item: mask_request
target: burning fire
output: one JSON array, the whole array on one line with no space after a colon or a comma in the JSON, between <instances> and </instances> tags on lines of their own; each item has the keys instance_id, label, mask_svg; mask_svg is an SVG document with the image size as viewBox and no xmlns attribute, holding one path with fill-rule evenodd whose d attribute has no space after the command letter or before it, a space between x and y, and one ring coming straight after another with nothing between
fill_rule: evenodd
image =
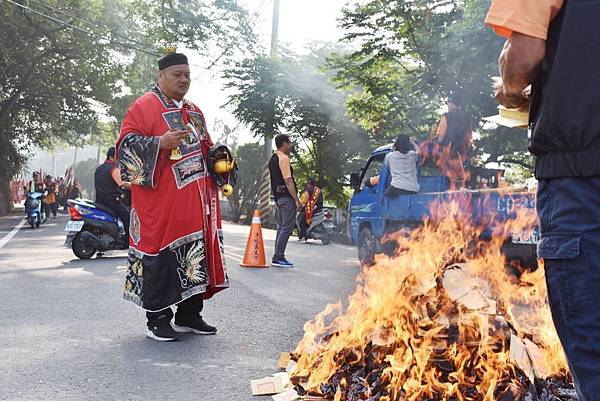
<instances>
[{"instance_id":1,"label":"burning fire","mask_svg":"<svg viewBox=\"0 0 600 401\"><path fill-rule=\"evenodd\" d=\"M548 400L576 400L563 351L553 325L548 305L543 266L519 276L507 266L499 249L510 232L535 225L535 213L530 209L516 220L497 227L490 242L480 241L481 228L467 226L467 212L458 202L434 206L434 217L408 237L396 236L400 248L394 258L379 256L374 266L364 268L357 280L357 287L344 306L341 302L330 306L305 325L305 335L293 354L298 363L290 376L299 393L320 396L337 401L353 400L386 401L409 400L519 400L527 393L546 394Z\"/></svg>"}]
</instances>

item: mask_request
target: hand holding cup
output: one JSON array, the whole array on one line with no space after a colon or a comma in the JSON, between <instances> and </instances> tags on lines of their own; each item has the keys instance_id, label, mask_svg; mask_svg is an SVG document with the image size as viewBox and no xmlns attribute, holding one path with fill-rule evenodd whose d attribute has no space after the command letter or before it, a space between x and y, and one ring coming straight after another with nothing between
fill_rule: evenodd
<instances>
[{"instance_id":1,"label":"hand holding cup","mask_svg":"<svg viewBox=\"0 0 600 401\"><path fill-rule=\"evenodd\" d=\"M171 129L160 136L160 149L172 150L178 147L181 143L183 138L189 134L188 130Z\"/></svg>"}]
</instances>

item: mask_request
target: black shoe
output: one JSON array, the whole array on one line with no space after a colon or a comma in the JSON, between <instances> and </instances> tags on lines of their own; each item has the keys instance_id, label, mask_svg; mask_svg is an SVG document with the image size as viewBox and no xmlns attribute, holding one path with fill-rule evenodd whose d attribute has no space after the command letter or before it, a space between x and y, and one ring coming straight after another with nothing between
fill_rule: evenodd
<instances>
[{"instance_id":1,"label":"black shoe","mask_svg":"<svg viewBox=\"0 0 600 401\"><path fill-rule=\"evenodd\" d=\"M162 342L177 341L178 339L177 333L173 330L170 321L167 316L161 316L151 324L149 324L145 335L149 338Z\"/></svg>"},{"instance_id":2,"label":"black shoe","mask_svg":"<svg viewBox=\"0 0 600 401\"><path fill-rule=\"evenodd\" d=\"M204 335L211 335L217 333L217 328L208 324L199 315L188 319L184 319L178 320L176 316L175 323L172 328L178 333L192 333Z\"/></svg>"}]
</instances>

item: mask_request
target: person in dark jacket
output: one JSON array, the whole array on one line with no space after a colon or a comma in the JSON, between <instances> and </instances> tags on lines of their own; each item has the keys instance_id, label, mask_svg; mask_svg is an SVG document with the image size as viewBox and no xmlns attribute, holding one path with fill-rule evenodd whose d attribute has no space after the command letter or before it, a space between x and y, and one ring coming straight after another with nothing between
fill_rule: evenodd
<instances>
[{"instance_id":1,"label":"person in dark jacket","mask_svg":"<svg viewBox=\"0 0 600 401\"><path fill-rule=\"evenodd\" d=\"M529 108L530 150L535 157L535 175L538 181L537 208L541 237L538 247L538 257L543 258L550 306L555 326L567 358L580 401L598 400L600 392L600 297L600 228L600 83L598 68L600 57L600 30L597 26L600 16L600 2L576 0L494 0L486 22L507 39L499 60L502 79L497 88L496 96L500 103L509 108ZM525 92L531 84L531 98Z\"/></svg>"},{"instance_id":2,"label":"person in dark jacket","mask_svg":"<svg viewBox=\"0 0 600 401\"><path fill-rule=\"evenodd\" d=\"M130 190L132 184L122 180L116 157L116 152L115 147L110 147L107 152L107 157L104 163L99 166L95 172L94 179L96 195L96 202L111 209L121 220L127 234L129 231L130 219L129 208L123 203L122 198L123 190Z\"/></svg>"}]
</instances>

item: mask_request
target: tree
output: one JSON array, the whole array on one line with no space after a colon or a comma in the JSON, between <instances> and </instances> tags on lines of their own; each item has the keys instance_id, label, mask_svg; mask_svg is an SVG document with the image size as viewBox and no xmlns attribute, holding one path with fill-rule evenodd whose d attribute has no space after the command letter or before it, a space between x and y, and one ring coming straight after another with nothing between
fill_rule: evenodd
<instances>
[{"instance_id":1,"label":"tree","mask_svg":"<svg viewBox=\"0 0 600 401\"><path fill-rule=\"evenodd\" d=\"M309 176L313 176L323 188L327 201L341 206L347 202L347 195L343 188L347 174L355 169L364 159L365 154L369 149L364 131L347 117L345 105L346 95L332 86L329 80L329 76L320 69L325 60L325 55L330 53L327 49L320 49L305 57L296 57L292 55L284 55L277 60L260 57L246 60L224 74L229 80L228 88L236 90L230 98L230 102L234 107L234 115L256 135L261 136L268 132L285 132L291 135L297 146L292 158L299 185ZM275 104L275 113L268 114L273 109L271 104Z\"/></svg>"},{"instance_id":2,"label":"tree","mask_svg":"<svg viewBox=\"0 0 600 401\"><path fill-rule=\"evenodd\" d=\"M217 142L222 144L228 147L231 152L235 152L238 146L239 135L236 128L232 128L226 123L221 119L215 119L213 126L212 133L220 133Z\"/></svg>"},{"instance_id":3,"label":"tree","mask_svg":"<svg viewBox=\"0 0 600 401\"><path fill-rule=\"evenodd\" d=\"M476 124L483 116L495 114L497 105L492 97L491 77L498 74L497 59L503 41L482 24L491 1L469 0L370 0L344 8L341 25L345 32L344 40L359 46L355 52L334 54L327 64L335 73L335 81L339 88L349 91L348 110L354 121L367 130L374 141L380 143L401 133L426 138L439 118L441 99L451 92L461 92L466 99L467 109ZM524 132L517 130L480 130L481 139L476 143L476 156L484 163L493 162L516 163L523 166L528 164Z\"/></svg>"},{"instance_id":4,"label":"tree","mask_svg":"<svg viewBox=\"0 0 600 401\"><path fill-rule=\"evenodd\" d=\"M239 223L242 215L246 217L245 222L249 223L257 204L259 196L258 188L260 184L261 172L261 165L256 161L261 159L262 147L256 143L250 143L239 146L236 150L235 155L235 159L239 169L239 177L234 189L233 195L228 199L232 214L234 223Z\"/></svg>"},{"instance_id":5,"label":"tree","mask_svg":"<svg viewBox=\"0 0 600 401\"><path fill-rule=\"evenodd\" d=\"M205 54L212 48L224 49L221 55L226 58L248 49L241 46L251 45L254 37L245 11L233 0L207 2L199 0L143 0L132 2L121 0L17 0L13 3L4 3L0 11L0 215L10 208L8 184L10 180L20 169L32 145L46 147L61 141L77 146L95 141L100 113L118 123L132 100L150 88L154 81L155 64L161 49L164 45L181 44L194 51Z\"/></svg>"},{"instance_id":6,"label":"tree","mask_svg":"<svg viewBox=\"0 0 600 401\"><path fill-rule=\"evenodd\" d=\"M0 163L3 167L0 171L0 193L5 193L7 184L15 173L21 168L27 149L34 144L43 147L57 139L80 145L90 134L99 121L93 103L109 104L116 87L115 82L119 73L119 67L108 44L99 38L93 38L20 7L6 4L0 10L0 50L2 57L0 62L1 76L6 79L1 85L3 97L0 107ZM80 15L93 20L101 18L102 12L98 2L83 2L73 0L61 3L76 11ZM11 205L4 202L0 205L0 213L5 212ZM59 6L58 1L48 1L49 6Z\"/></svg>"},{"instance_id":7,"label":"tree","mask_svg":"<svg viewBox=\"0 0 600 401\"><path fill-rule=\"evenodd\" d=\"M265 56L258 57L246 59L225 71L223 77L227 83L224 88L235 91L229 97L226 105L233 105L233 115L241 122L246 125L255 136L263 137L268 133L279 134L285 117L286 101L284 85L284 73L283 64L289 61L285 55L278 61Z\"/></svg>"}]
</instances>

